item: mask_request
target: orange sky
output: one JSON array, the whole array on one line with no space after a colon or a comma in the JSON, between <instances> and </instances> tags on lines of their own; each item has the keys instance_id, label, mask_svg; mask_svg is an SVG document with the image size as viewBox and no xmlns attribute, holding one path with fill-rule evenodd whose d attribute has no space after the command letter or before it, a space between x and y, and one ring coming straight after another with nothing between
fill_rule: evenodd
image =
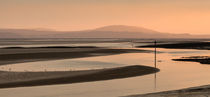
<instances>
[{"instance_id":1,"label":"orange sky","mask_svg":"<svg viewBox=\"0 0 210 97\"><path fill-rule=\"evenodd\" d=\"M0 28L48 28L58 30L78 30L89 29L109 25L123 25L138 26L153 29L158 31L174 33L180 33L203 34L210 34L210 0L0 0Z\"/></svg>"}]
</instances>

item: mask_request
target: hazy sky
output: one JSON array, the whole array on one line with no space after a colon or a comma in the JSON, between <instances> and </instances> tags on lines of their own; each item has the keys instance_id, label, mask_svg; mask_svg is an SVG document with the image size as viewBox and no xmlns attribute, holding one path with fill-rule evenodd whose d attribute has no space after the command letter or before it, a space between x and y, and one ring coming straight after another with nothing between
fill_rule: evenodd
<instances>
[{"instance_id":1,"label":"hazy sky","mask_svg":"<svg viewBox=\"0 0 210 97\"><path fill-rule=\"evenodd\" d=\"M78 30L89 29L109 25L123 25L138 26L153 29L158 31L174 33L181 33L204 34L210 34L210 0L0 0L0 28L48 28L58 30Z\"/></svg>"}]
</instances>

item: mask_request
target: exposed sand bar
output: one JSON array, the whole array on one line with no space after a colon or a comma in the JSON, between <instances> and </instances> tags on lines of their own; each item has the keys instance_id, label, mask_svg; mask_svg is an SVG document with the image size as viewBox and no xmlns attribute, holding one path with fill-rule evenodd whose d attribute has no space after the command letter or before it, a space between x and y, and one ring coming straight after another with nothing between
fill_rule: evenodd
<instances>
[{"instance_id":1,"label":"exposed sand bar","mask_svg":"<svg viewBox=\"0 0 210 97\"><path fill-rule=\"evenodd\" d=\"M74 83L83 82L94 81L105 80L121 78L131 77L154 73L159 71L160 70L152 67L151 67L136 65L135 66L131 66L115 68L107 69L94 70L78 71L73 71L53 72L0 72L0 88L7 88L16 87L31 86L48 85L57 84L62 84L69 83L67 84Z\"/></svg>"},{"instance_id":2,"label":"exposed sand bar","mask_svg":"<svg viewBox=\"0 0 210 97\"><path fill-rule=\"evenodd\" d=\"M210 56L191 56L189 57L184 57L177 59L172 59L175 61L180 61L193 62L199 62L201 64L210 64Z\"/></svg>"}]
</instances>

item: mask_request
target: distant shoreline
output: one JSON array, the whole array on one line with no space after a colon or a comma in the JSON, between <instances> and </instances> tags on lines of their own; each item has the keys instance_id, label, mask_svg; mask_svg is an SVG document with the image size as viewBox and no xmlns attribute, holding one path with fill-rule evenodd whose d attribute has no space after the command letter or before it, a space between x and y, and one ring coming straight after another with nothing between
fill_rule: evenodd
<instances>
[{"instance_id":1,"label":"distant shoreline","mask_svg":"<svg viewBox=\"0 0 210 97\"><path fill-rule=\"evenodd\" d=\"M183 42L185 43L181 42L182 43L177 42L179 43L174 43L160 44L157 43L157 45L151 45L139 46L136 47L140 48L154 48L155 47L160 48L175 49L191 49L206 50L210 50L210 42Z\"/></svg>"}]
</instances>

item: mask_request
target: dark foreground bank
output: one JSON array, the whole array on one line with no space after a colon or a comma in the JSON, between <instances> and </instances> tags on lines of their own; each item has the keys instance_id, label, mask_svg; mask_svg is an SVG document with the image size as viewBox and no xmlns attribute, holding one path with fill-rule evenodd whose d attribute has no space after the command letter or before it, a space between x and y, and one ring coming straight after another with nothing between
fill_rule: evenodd
<instances>
[{"instance_id":1,"label":"dark foreground bank","mask_svg":"<svg viewBox=\"0 0 210 97\"><path fill-rule=\"evenodd\" d=\"M134 95L126 96L127 97L210 97L210 86L208 85L204 86L202 86L190 88L178 90L171 91L167 91L163 92L153 93L138 95Z\"/></svg>"}]
</instances>

